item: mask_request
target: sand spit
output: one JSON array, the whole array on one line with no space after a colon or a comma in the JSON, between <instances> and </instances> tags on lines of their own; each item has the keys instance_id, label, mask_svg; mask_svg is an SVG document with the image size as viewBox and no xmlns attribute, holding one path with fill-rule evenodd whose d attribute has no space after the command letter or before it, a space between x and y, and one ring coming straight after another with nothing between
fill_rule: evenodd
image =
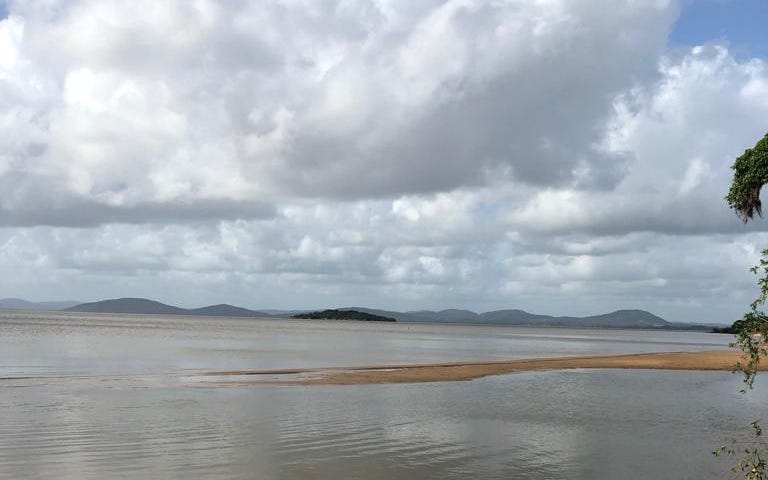
<instances>
[{"instance_id":1,"label":"sand spit","mask_svg":"<svg viewBox=\"0 0 768 480\"><path fill-rule=\"evenodd\" d=\"M379 366L268 370L247 370L208 372L193 376L197 384L202 386L209 385L347 385L457 381L465 381L487 376L526 371L574 369L647 369L670 370L719 370L732 371L742 353L733 349L712 351L657 353L530 359L503 361L448 363L412 365L385 365Z\"/></svg>"}]
</instances>

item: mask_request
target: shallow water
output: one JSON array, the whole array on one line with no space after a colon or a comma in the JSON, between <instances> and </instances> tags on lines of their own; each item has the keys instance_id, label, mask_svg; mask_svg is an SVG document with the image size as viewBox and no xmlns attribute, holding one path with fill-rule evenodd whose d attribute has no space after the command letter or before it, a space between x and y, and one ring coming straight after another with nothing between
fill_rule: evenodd
<instances>
[{"instance_id":1,"label":"shallow water","mask_svg":"<svg viewBox=\"0 0 768 480\"><path fill-rule=\"evenodd\" d=\"M463 382L384 385L283 387L191 387L175 379L180 375L210 370L410 363L612 353L717 349L728 344L728 336L697 333L513 328L446 325L380 324L171 317L103 316L0 312L0 467L0 478L236 478L277 479L492 478L647 479L722 478L729 464L708 453L753 420L767 413L765 388L740 396L740 378L727 372L680 372L607 370L518 373Z\"/></svg>"},{"instance_id":2,"label":"shallow water","mask_svg":"<svg viewBox=\"0 0 768 480\"><path fill-rule=\"evenodd\" d=\"M725 348L730 340L729 336L690 332L671 332L445 325L427 324L277 320L227 319L209 317L96 315L54 313L0 312L0 375L89 375L98 374L179 373L198 370L257 369L423 363L472 360L492 360L571 355L703 350Z\"/></svg>"}]
</instances>

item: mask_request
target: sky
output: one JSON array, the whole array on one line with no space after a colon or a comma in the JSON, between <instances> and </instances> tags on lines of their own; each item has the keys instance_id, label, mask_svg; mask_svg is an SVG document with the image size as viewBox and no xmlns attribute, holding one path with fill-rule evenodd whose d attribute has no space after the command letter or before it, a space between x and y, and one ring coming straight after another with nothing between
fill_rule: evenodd
<instances>
[{"instance_id":1,"label":"sky","mask_svg":"<svg viewBox=\"0 0 768 480\"><path fill-rule=\"evenodd\" d=\"M725 204L733 160L768 131L768 3L763 0L444 0L276 0L263 2L196 0L0 0L0 296L35 300L146 297L182 306L229 303L252 308L306 308L366 306L398 310L464 308L481 311L513 307L553 315L589 315L624 308L643 308L669 320L726 323L739 317L758 293L750 269L768 243L767 220L743 225Z\"/></svg>"}]
</instances>

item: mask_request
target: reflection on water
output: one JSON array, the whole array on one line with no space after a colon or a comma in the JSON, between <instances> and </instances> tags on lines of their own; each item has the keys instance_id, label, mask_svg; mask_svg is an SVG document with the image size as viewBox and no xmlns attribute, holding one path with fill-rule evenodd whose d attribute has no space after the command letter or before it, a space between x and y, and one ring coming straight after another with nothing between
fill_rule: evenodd
<instances>
[{"instance_id":1,"label":"reflection on water","mask_svg":"<svg viewBox=\"0 0 768 480\"><path fill-rule=\"evenodd\" d=\"M36 377L0 381L0 478L188 478L325 479L454 478L649 479L722 478L728 464L708 453L741 426L766 413L766 390L739 395L739 377L725 372L668 372L612 370L519 373L468 382L354 386L186 388L167 379L170 375L194 370L428 362L594 353L711 349L727 343L726 336L684 333L559 330L421 325L384 325L200 319L163 319L0 314L0 376Z\"/></svg>"}]
</instances>

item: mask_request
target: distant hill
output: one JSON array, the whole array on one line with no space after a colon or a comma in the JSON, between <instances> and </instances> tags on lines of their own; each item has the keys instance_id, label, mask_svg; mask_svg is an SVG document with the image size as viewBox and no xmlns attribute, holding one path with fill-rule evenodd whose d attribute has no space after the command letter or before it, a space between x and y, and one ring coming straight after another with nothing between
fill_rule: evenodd
<instances>
[{"instance_id":1,"label":"distant hill","mask_svg":"<svg viewBox=\"0 0 768 480\"><path fill-rule=\"evenodd\" d=\"M181 308L168 305L155 301L142 298L121 298L80 304L66 309L66 311L79 312L106 313L148 314L187 314L187 310Z\"/></svg>"},{"instance_id":2,"label":"distant hill","mask_svg":"<svg viewBox=\"0 0 768 480\"><path fill-rule=\"evenodd\" d=\"M0 309L19 310L35 310L48 311L61 310L82 303L77 301L56 301L32 302L17 298L5 298L0 300Z\"/></svg>"},{"instance_id":3,"label":"distant hill","mask_svg":"<svg viewBox=\"0 0 768 480\"><path fill-rule=\"evenodd\" d=\"M259 309L259 311L263 312L272 316L279 317L288 317L294 315L294 314L305 313L312 311L307 309L295 309L291 310L279 309Z\"/></svg>"},{"instance_id":4,"label":"distant hill","mask_svg":"<svg viewBox=\"0 0 768 480\"><path fill-rule=\"evenodd\" d=\"M347 310L329 309L327 310L291 315L291 318L298 319L317 319L340 320L371 321L396 322L395 318L389 317L363 312L352 310Z\"/></svg>"},{"instance_id":5,"label":"distant hill","mask_svg":"<svg viewBox=\"0 0 768 480\"><path fill-rule=\"evenodd\" d=\"M143 298L119 298L76 305L65 309L65 311L78 312L105 313L142 314L165 315L185 315L208 316L255 317L265 317L270 316L262 312L224 304L215 305L194 309L186 309Z\"/></svg>"},{"instance_id":6,"label":"distant hill","mask_svg":"<svg viewBox=\"0 0 768 480\"><path fill-rule=\"evenodd\" d=\"M401 312L363 307L347 307L321 311L301 310L274 310L258 311L226 304L221 304L192 309L186 309L143 298L123 298L71 305L76 302L29 302L19 299L0 299L0 309L49 310L63 310L77 312L144 314L219 316L250 318L254 317L307 318L329 318L380 321L479 324L550 327L653 329L712 331L715 325L700 325L668 321L644 310L631 309L619 310L609 313L582 317L570 316L555 316L536 314L517 309L507 309L478 313L463 309L427 310Z\"/></svg>"},{"instance_id":7,"label":"distant hill","mask_svg":"<svg viewBox=\"0 0 768 480\"><path fill-rule=\"evenodd\" d=\"M268 316L268 314L264 312L251 310L227 304L220 304L194 309L186 310L187 314L213 316L247 317L262 316L260 317Z\"/></svg>"},{"instance_id":8,"label":"distant hill","mask_svg":"<svg viewBox=\"0 0 768 480\"><path fill-rule=\"evenodd\" d=\"M534 325L546 322L555 318L551 316L538 314L534 314L518 309L505 309L507 310L502 310L486 312L480 315L480 320L486 323L519 324L522 325Z\"/></svg>"},{"instance_id":9,"label":"distant hill","mask_svg":"<svg viewBox=\"0 0 768 480\"><path fill-rule=\"evenodd\" d=\"M537 315L520 310L502 310L480 314L480 320L486 323L497 323L515 325L530 325L594 327L609 328L669 328L671 323L649 312L641 310L620 310L605 314L583 317Z\"/></svg>"},{"instance_id":10,"label":"distant hill","mask_svg":"<svg viewBox=\"0 0 768 480\"><path fill-rule=\"evenodd\" d=\"M472 311L456 309L444 309L446 310L434 311L429 311L425 310L419 311L407 312L408 316L416 321L436 321L450 323L468 323L477 322L479 318L478 314Z\"/></svg>"},{"instance_id":11,"label":"distant hill","mask_svg":"<svg viewBox=\"0 0 768 480\"><path fill-rule=\"evenodd\" d=\"M339 310L354 310L394 318L401 322L426 322L513 325L518 326L540 326L612 328L669 329L696 330L711 330L713 326L669 322L649 312L642 310L620 310L605 314L584 317L562 316L555 316L536 314L517 309L491 311L478 314L472 311L451 309L438 311L425 310L421 311L401 312L373 309L362 307L346 307Z\"/></svg>"}]
</instances>

